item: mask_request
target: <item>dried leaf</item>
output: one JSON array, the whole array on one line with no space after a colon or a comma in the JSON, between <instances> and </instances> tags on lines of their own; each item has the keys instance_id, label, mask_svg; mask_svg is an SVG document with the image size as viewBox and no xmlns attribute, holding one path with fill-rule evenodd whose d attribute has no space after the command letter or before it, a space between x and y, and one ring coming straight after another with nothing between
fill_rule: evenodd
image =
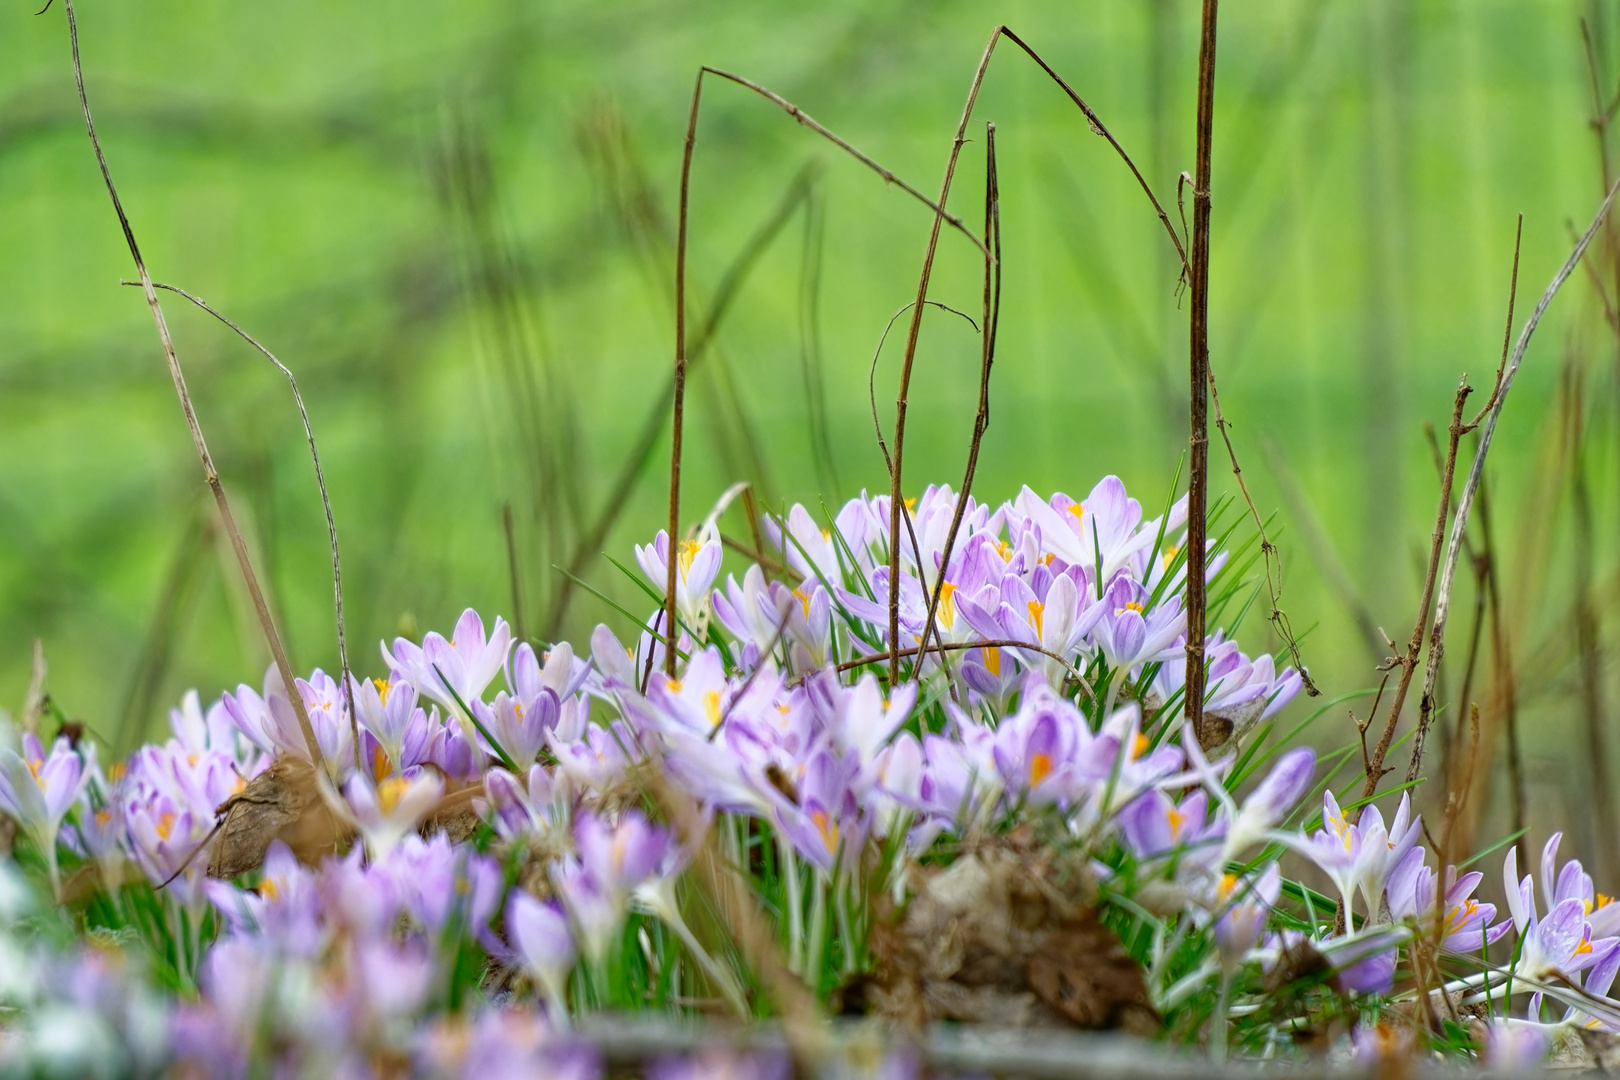
<instances>
[{"instance_id":1,"label":"dried leaf","mask_svg":"<svg viewBox=\"0 0 1620 1080\"><path fill-rule=\"evenodd\" d=\"M1092 1028L1158 1029L1141 970L1096 916L1092 885L1084 864L1023 830L963 855L947 868L911 868L913 898L901 913L877 911L871 941L877 965L871 979L850 989L844 1000L917 1028L939 1019L1007 1026L1078 1026Z\"/></svg>"},{"instance_id":2,"label":"dried leaf","mask_svg":"<svg viewBox=\"0 0 1620 1080\"><path fill-rule=\"evenodd\" d=\"M1048 932L1028 963L1028 983L1042 1002L1080 1027L1090 1029L1124 1029L1147 1034L1155 1033L1160 1026L1149 997L1143 973L1113 932L1099 922L1093 909L1086 909Z\"/></svg>"},{"instance_id":3,"label":"dried leaf","mask_svg":"<svg viewBox=\"0 0 1620 1080\"><path fill-rule=\"evenodd\" d=\"M312 863L324 855L339 850L345 834L319 796L317 776L313 767L302 759L284 754L236 795L232 796L215 809L221 820L208 865L208 876L227 880L262 866L269 845L280 838L301 861Z\"/></svg>"}]
</instances>

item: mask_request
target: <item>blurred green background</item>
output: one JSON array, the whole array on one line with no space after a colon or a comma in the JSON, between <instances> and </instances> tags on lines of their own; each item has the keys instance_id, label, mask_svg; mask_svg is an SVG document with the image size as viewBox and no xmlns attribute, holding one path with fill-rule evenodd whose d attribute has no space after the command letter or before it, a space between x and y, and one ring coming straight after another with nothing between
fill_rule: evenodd
<instances>
[{"instance_id":1,"label":"blurred green background","mask_svg":"<svg viewBox=\"0 0 1620 1080\"><path fill-rule=\"evenodd\" d=\"M622 617L551 569L581 556L584 577L638 609L646 603L598 553L626 555L664 516L674 223L683 127L697 64L724 66L771 86L925 191L935 190L973 68L997 19L1015 28L1096 107L1172 211L1177 174L1192 167L1196 0L978 3L820 0L816 3L282 0L273 4L82 0L78 8L88 88L109 159L154 277L195 291L247 327L298 373L321 446L345 556L351 650L362 670L375 666L378 638L450 625L463 605L512 617L515 601L502 515L511 514L525 630L578 636ZM1438 487L1423 424L1444 425L1462 372L1485 394L1499 354L1516 213L1524 212L1522 319L1600 200L1604 185L1583 19L1605 105L1617 72L1613 5L1571 0L1253 0L1222 11L1215 157L1211 353L1248 481L1281 529L1288 609L1316 678L1330 696L1376 681L1377 627L1408 637ZM44 639L55 702L122 748L157 726L183 691L257 683L268 660L220 536L140 294L117 283L132 270L75 107L63 12L10 5L0 30L0 703L22 701L33 638ZM914 293L928 213L754 96L711 82L698 137L692 217L693 320L718 328L694 369L685 507L695 520L733 480L750 479L769 500L833 501L887 483L872 433L865 378L883 324ZM976 492L999 501L1024 484L1081 495L1109 471L1157 508L1185 444L1186 315L1169 244L1129 175L1056 88L1007 45L986 81L951 207L976 222L983 199L982 120L997 122L1006 279L993 410ZM1583 272L1544 322L1506 412L1490 470L1502 588L1518 655L1531 780L1564 786L1546 815L1579 820L1608 751L1590 749L1609 721L1604 636L1615 559L1614 344L1597 291ZM303 437L284 381L246 346L177 298L164 300L207 436L259 560L297 668L335 665L326 536ZM959 482L977 389L978 339L954 317L929 313L911 407L907 485ZM947 234L932 296L977 314L981 281L974 250ZM1465 655L1474 594L1466 559L1451 650ZM878 366L880 415L891 424L897 340ZM1257 611L1240 635L1252 652L1278 647ZM657 440L640 473L626 464L652 417ZM1218 491L1233 486L1219 443L1210 454ZM1351 732L1339 706L1326 742Z\"/></svg>"}]
</instances>

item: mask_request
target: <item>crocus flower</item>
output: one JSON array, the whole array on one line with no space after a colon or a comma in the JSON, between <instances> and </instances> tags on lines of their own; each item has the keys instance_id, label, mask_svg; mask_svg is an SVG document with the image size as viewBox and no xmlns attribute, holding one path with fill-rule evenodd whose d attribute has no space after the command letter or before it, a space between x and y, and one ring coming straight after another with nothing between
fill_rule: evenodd
<instances>
[{"instance_id":1,"label":"crocus flower","mask_svg":"<svg viewBox=\"0 0 1620 1080\"><path fill-rule=\"evenodd\" d=\"M1443 899L1439 942L1442 949L1469 956L1477 956L1485 945L1495 943L1513 927L1511 921L1491 926L1496 914L1496 906L1471 899L1483 876L1480 872L1471 872L1458 876L1454 867L1447 867L1447 885ZM1385 894L1392 919L1432 920L1436 914L1436 873L1424 864L1424 851L1414 846L1401 860L1391 873Z\"/></svg>"},{"instance_id":2,"label":"crocus flower","mask_svg":"<svg viewBox=\"0 0 1620 1080\"><path fill-rule=\"evenodd\" d=\"M1234 859L1254 844L1267 838L1268 833L1289 814L1308 788L1314 773L1315 753L1311 748L1305 747L1287 751L1278 758L1271 770L1245 801L1231 822L1222 856L1223 861Z\"/></svg>"},{"instance_id":3,"label":"crocus flower","mask_svg":"<svg viewBox=\"0 0 1620 1080\"><path fill-rule=\"evenodd\" d=\"M1518 879L1516 850L1510 846L1503 867L1503 883L1514 927L1523 938L1516 970L1535 980L1557 975L1568 977L1603 960L1620 945L1620 939L1611 937L1594 941L1586 916L1585 903L1579 896L1568 896L1554 904L1545 917L1538 917L1531 876Z\"/></svg>"},{"instance_id":4,"label":"crocus flower","mask_svg":"<svg viewBox=\"0 0 1620 1080\"><path fill-rule=\"evenodd\" d=\"M0 810L12 817L30 836L47 864L54 889L59 889L56 853L57 837L64 817L78 799L90 777L85 761L65 737L58 737L47 757L37 736L30 732L23 735L21 755L6 747L0 747ZM87 744L85 750L93 765L94 746Z\"/></svg>"},{"instance_id":5,"label":"crocus flower","mask_svg":"<svg viewBox=\"0 0 1620 1080\"><path fill-rule=\"evenodd\" d=\"M683 540L676 547L676 610L678 619L691 627L698 627L707 610L710 591L721 567L723 549L717 533L712 533L695 540ZM658 591L662 593L668 586L669 537L665 530L659 530L652 543L646 546L637 545L635 551L637 562Z\"/></svg>"},{"instance_id":6,"label":"crocus flower","mask_svg":"<svg viewBox=\"0 0 1620 1080\"><path fill-rule=\"evenodd\" d=\"M512 946L527 973L535 980L545 995L553 1020L561 1025L567 1025L566 988L567 978L575 963L577 951L567 917L558 903L541 901L521 890L513 889L506 905L505 923Z\"/></svg>"},{"instance_id":7,"label":"crocus flower","mask_svg":"<svg viewBox=\"0 0 1620 1080\"><path fill-rule=\"evenodd\" d=\"M351 688L360 727L371 735L376 744L373 758L365 762L374 779L379 781L393 772L402 772L412 764L418 763L430 735L427 713L418 706L417 689L402 677L397 679L355 680ZM382 759L375 758L375 751L380 751Z\"/></svg>"},{"instance_id":8,"label":"crocus flower","mask_svg":"<svg viewBox=\"0 0 1620 1080\"><path fill-rule=\"evenodd\" d=\"M532 698L524 699L503 692L498 692L492 705L476 702L472 706L473 712L493 743L492 750L498 747L520 769L534 762L539 752L546 744L548 734L557 726L561 709L559 697L550 687L538 687Z\"/></svg>"},{"instance_id":9,"label":"crocus flower","mask_svg":"<svg viewBox=\"0 0 1620 1080\"><path fill-rule=\"evenodd\" d=\"M1482 1055L1485 1066L1490 1070L1508 1074L1533 1072L1540 1068L1551 1046L1549 1034L1540 1024L1505 1018L1492 1017L1485 1024L1485 1035Z\"/></svg>"},{"instance_id":10,"label":"crocus flower","mask_svg":"<svg viewBox=\"0 0 1620 1080\"><path fill-rule=\"evenodd\" d=\"M1101 651L1108 662L1122 673L1144 663L1173 659L1177 643L1186 629L1186 614L1181 608L1179 597L1162 598L1151 610L1147 607L1150 597L1142 585L1121 575L1108 587L1101 602L1102 612L1095 626L1095 637Z\"/></svg>"},{"instance_id":11,"label":"crocus flower","mask_svg":"<svg viewBox=\"0 0 1620 1080\"><path fill-rule=\"evenodd\" d=\"M482 696L496 674L502 672L511 642L511 630L503 619L496 617L493 632L487 635L481 617L470 607L459 618L453 636L448 641L437 632L428 632L420 647L404 638L396 638L391 652L384 647L382 656L389 667L402 673L420 693L432 699L461 719L461 707L457 699L468 707Z\"/></svg>"},{"instance_id":12,"label":"crocus flower","mask_svg":"<svg viewBox=\"0 0 1620 1080\"><path fill-rule=\"evenodd\" d=\"M373 860L384 857L407 835L413 832L421 822L438 804L444 789L444 781L435 773L424 770L409 778L396 776L384 780L373 787L369 780L359 775L353 776L343 789L350 816L360 833Z\"/></svg>"},{"instance_id":13,"label":"crocus flower","mask_svg":"<svg viewBox=\"0 0 1620 1080\"><path fill-rule=\"evenodd\" d=\"M1213 928L1222 966L1229 976L1235 972L1258 942L1271 909L1276 903L1280 893L1280 869L1277 863L1271 863L1256 882L1243 881L1229 874L1223 876L1217 885L1213 902L1218 913Z\"/></svg>"}]
</instances>

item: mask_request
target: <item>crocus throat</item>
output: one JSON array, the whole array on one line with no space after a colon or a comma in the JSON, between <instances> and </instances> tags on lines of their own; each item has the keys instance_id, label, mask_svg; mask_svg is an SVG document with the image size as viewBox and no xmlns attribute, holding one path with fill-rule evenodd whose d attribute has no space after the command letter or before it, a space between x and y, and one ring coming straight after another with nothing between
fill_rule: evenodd
<instances>
[{"instance_id":1,"label":"crocus throat","mask_svg":"<svg viewBox=\"0 0 1620 1080\"><path fill-rule=\"evenodd\" d=\"M819 833L827 850L831 852L835 852L839 839L839 827L837 822L831 819L827 812L820 810L812 812L811 818Z\"/></svg>"},{"instance_id":2,"label":"crocus throat","mask_svg":"<svg viewBox=\"0 0 1620 1080\"><path fill-rule=\"evenodd\" d=\"M408 781L400 777L394 777L383 781L378 785L377 792L379 809L384 816L391 815L397 808L408 786Z\"/></svg>"},{"instance_id":3,"label":"crocus throat","mask_svg":"<svg viewBox=\"0 0 1620 1080\"><path fill-rule=\"evenodd\" d=\"M947 631L953 627L955 618L953 596L957 586L947 581L942 583L940 590L940 601L938 611L939 621Z\"/></svg>"},{"instance_id":4,"label":"crocus throat","mask_svg":"<svg viewBox=\"0 0 1620 1080\"><path fill-rule=\"evenodd\" d=\"M1029 768L1029 782L1031 787L1037 786L1052 772L1053 764L1050 754L1038 752L1032 756Z\"/></svg>"},{"instance_id":5,"label":"crocus throat","mask_svg":"<svg viewBox=\"0 0 1620 1080\"><path fill-rule=\"evenodd\" d=\"M682 540L678 546L677 564L681 579L683 582L687 579L691 566L696 554L701 550L701 545L694 541L688 540Z\"/></svg>"}]
</instances>

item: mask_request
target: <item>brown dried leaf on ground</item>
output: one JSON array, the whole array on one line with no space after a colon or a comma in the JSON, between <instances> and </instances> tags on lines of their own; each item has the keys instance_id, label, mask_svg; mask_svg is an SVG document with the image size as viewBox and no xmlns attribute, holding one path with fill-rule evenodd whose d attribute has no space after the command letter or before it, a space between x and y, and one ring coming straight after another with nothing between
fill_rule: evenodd
<instances>
[{"instance_id":1,"label":"brown dried leaf on ground","mask_svg":"<svg viewBox=\"0 0 1620 1080\"><path fill-rule=\"evenodd\" d=\"M311 863L328 854L339 850L348 837L319 796L317 776L313 767L303 759L283 754L266 770L215 809L221 820L208 865L208 876L227 880L260 867L270 844L280 838L302 862Z\"/></svg>"},{"instance_id":2,"label":"brown dried leaf on ground","mask_svg":"<svg viewBox=\"0 0 1620 1080\"><path fill-rule=\"evenodd\" d=\"M1151 1006L1142 972L1096 915L1092 885L1082 863L1070 861L1053 848L1036 846L1029 835L1016 835L962 855L948 867L911 868L911 900L901 912L877 910L872 940L877 969L854 996L879 1014L919 1027L940 1019L1008 1026L1069 1026L1156 1032L1159 1021Z\"/></svg>"}]
</instances>

